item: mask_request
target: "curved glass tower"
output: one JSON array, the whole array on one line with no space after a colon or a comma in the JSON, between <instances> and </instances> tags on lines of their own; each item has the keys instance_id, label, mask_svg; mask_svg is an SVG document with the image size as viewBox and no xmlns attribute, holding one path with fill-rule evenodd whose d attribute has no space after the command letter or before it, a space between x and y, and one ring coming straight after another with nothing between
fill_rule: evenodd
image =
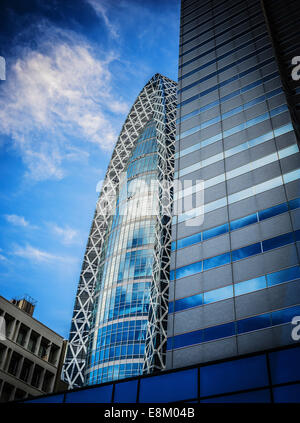
<instances>
[{"instance_id":1,"label":"curved glass tower","mask_svg":"<svg viewBox=\"0 0 300 423\"><path fill-rule=\"evenodd\" d=\"M176 107L176 83L157 73L144 87L131 109L122 129L112 156L98 201L84 259L75 303L65 367L65 377L71 387L97 383L151 372L156 369L163 369L165 365L169 275L171 243L171 219Z\"/></svg>"}]
</instances>

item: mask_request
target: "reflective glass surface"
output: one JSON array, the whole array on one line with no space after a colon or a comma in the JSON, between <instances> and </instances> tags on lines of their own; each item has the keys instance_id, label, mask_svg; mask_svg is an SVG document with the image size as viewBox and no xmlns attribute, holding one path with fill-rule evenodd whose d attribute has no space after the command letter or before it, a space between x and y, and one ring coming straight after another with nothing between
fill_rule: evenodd
<instances>
[{"instance_id":1,"label":"reflective glass surface","mask_svg":"<svg viewBox=\"0 0 300 423\"><path fill-rule=\"evenodd\" d=\"M147 124L137 140L126 169L126 178L121 182L114 215L111 218L111 224L106 235L105 243L102 253L95 291L95 301L92 313L92 329L89 340L87 359L87 369L86 380L87 384L99 383L140 374L144 359L145 343L153 267L156 215L158 201L156 181L157 173L157 148L155 122L151 120Z\"/></svg>"},{"instance_id":2,"label":"reflective glass surface","mask_svg":"<svg viewBox=\"0 0 300 423\"><path fill-rule=\"evenodd\" d=\"M142 403L154 403L169 402L173 401L193 398L197 397L197 377L198 373L197 369L190 369L192 370L179 371L179 372L148 378L141 379L139 401Z\"/></svg>"},{"instance_id":3,"label":"reflective glass surface","mask_svg":"<svg viewBox=\"0 0 300 423\"><path fill-rule=\"evenodd\" d=\"M110 403L112 398L112 391L113 385L109 385L101 387L92 389L93 390L86 390L78 391L67 393L65 402L68 403Z\"/></svg>"},{"instance_id":4,"label":"reflective glass surface","mask_svg":"<svg viewBox=\"0 0 300 423\"><path fill-rule=\"evenodd\" d=\"M234 361L230 361L214 365L202 367L200 371L200 388L201 396L217 395L217 394L267 386L268 384L268 376L266 360L264 356L258 356Z\"/></svg>"},{"instance_id":5,"label":"reflective glass surface","mask_svg":"<svg viewBox=\"0 0 300 423\"><path fill-rule=\"evenodd\" d=\"M138 381L136 380L135 380L127 382L115 384L114 400L114 403L134 403L136 402Z\"/></svg>"},{"instance_id":6,"label":"reflective glass surface","mask_svg":"<svg viewBox=\"0 0 300 423\"><path fill-rule=\"evenodd\" d=\"M257 243L249 245L245 247L240 248L227 253L212 257L199 262L194 263L186 266L180 267L176 269L176 279L192 275L202 271L202 266L204 271L232 262L234 262L270 250L295 242L296 238L300 235L300 231L296 231L285 234ZM174 271L172 271L172 279L175 276Z\"/></svg>"},{"instance_id":7,"label":"reflective glass surface","mask_svg":"<svg viewBox=\"0 0 300 423\"><path fill-rule=\"evenodd\" d=\"M271 218L279 214L285 213L290 209L295 209L300 207L300 199L298 198L285 203L282 203L278 205L268 209L264 210L258 212L232 221L230 221L230 230L233 231L253 224L266 219ZM225 233L229 232L229 224L223 224L225 225L218 226L203 232L200 232L196 234L177 240L177 250L203 241L210 238L218 236ZM172 241L172 251L176 251L176 241Z\"/></svg>"},{"instance_id":8,"label":"reflective glass surface","mask_svg":"<svg viewBox=\"0 0 300 423\"><path fill-rule=\"evenodd\" d=\"M235 335L254 331L291 322L293 316L300 315L300 305L279 310L271 313L267 313L239 320L221 325L214 326L196 331L188 332L168 338L167 350L185 347L187 346L222 338L229 337Z\"/></svg>"}]
</instances>

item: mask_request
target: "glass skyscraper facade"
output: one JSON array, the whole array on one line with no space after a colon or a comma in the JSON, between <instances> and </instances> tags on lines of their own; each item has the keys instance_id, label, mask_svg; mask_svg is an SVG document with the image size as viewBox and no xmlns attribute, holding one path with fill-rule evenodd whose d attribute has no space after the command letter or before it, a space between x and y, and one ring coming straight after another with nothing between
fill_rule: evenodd
<instances>
[{"instance_id":1,"label":"glass skyscraper facade","mask_svg":"<svg viewBox=\"0 0 300 423\"><path fill-rule=\"evenodd\" d=\"M154 255L156 212L158 200L156 190L157 170L157 148L155 122L151 120L147 125L138 139L127 166L124 180L120 186L120 192L117 199L116 212L113 217L106 243L102 249L97 280L95 288L93 314L91 331L98 331L90 336L90 344L88 348L87 373L87 380L89 384L140 374L143 368L147 326Z\"/></svg>"},{"instance_id":2,"label":"glass skyscraper facade","mask_svg":"<svg viewBox=\"0 0 300 423\"><path fill-rule=\"evenodd\" d=\"M291 336L293 316L300 316L300 277L299 254L300 228L300 173L297 123L286 87L290 81L285 81L276 52L277 40L273 35L286 33L287 41L295 31L288 34L288 21L274 12L272 16L265 14L276 4L285 2L263 2L256 0L222 0L200 1L187 0L182 2L179 61L175 177L181 187L174 193L175 209L180 209L184 201L184 210L173 217L171 269L169 302L167 368L175 368L281 346L295 342ZM195 206L195 200L204 186L204 205ZM279 52L287 54L286 45ZM267 24L270 19L274 23L272 27Z\"/></svg>"},{"instance_id":3,"label":"glass skyscraper facade","mask_svg":"<svg viewBox=\"0 0 300 423\"><path fill-rule=\"evenodd\" d=\"M157 73L145 86L137 98L128 115L116 144L99 197L83 263L75 304L65 365L65 377L71 387L105 382L165 368L169 273L171 246L171 230L172 184L174 169L174 151L176 120L176 83Z\"/></svg>"}]
</instances>

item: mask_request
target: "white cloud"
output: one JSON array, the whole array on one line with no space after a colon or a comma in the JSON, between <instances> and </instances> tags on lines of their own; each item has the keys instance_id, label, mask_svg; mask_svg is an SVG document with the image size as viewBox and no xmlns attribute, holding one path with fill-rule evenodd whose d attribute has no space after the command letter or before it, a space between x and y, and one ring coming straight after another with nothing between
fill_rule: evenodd
<instances>
[{"instance_id":1,"label":"white cloud","mask_svg":"<svg viewBox=\"0 0 300 423\"><path fill-rule=\"evenodd\" d=\"M71 244L77 241L78 239L78 231L67 226L63 228L58 226L58 225L55 224L51 226L54 233L61 237L63 243L66 244Z\"/></svg>"},{"instance_id":2,"label":"white cloud","mask_svg":"<svg viewBox=\"0 0 300 423\"><path fill-rule=\"evenodd\" d=\"M16 226L21 226L26 227L30 226L29 222L22 216L19 216L14 214L8 215L4 215L4 216L8 222Z\"/></svg>"},{"instance_id":3,"label":"white cloud","mask_svg":"<svg viewBox=\"0 0 300 423\"><path fill-rule=\"evenodd\" d=\"M128 105L113 92L110 65L117 57L114 52L102 53L100 60L89 44L75 33L57 28L43 22L37 50L24 49L21 56L16 59L7 76L7 80L0 86L0 133L11 136L16 147L28 169L27 175L36 180L53 179L62 179L65 174L65 165L68 161L86 159L88 155L88 143L92 143L103 150L110 150L116 141L118 135L115 129L114 120L118 120L128 109Z\"/></svg>"},{"instance_id":4,"label":"white cloud","mask_svg":"<svg viewBox=\"0 0 300 423\"><path fill-rule=\"evenodd\" d=\"M27 243L25 247L17 246L16 245L14 251L10 254L24 258L36 263L43 262L49 263L52 262L62 262L69 263L74 261L73 257L68 257L58 256L48 252L44 251L43 251L28 244Z\"/></svg>"},{"instance_id":5,"label":"white cloud","mask_svg":"<svg viewBox=\"0 0 300 423\"><path fill-rule=\"evenodd\" d=\"M87 0L87 2L94 10L97 15L101 18L102 18L110 34L113 38L118 38L119 36L118 30L116 25L112 23L107 14L107 9L104 4L104 0Z\"/></svg>"},{"instance_id":6,"label":"white cloud","mask_svg":"<svg viewBox=\"0 0 300 423\"><path fill-rule=\"evenodd\" d=\"M8 214L4 215L5 219L11 224L15 226L22 227L30 229L37 229L38 227L38 226L30 224L23 216L21 216L13 214Z\"/></svg>"}]
</instances>

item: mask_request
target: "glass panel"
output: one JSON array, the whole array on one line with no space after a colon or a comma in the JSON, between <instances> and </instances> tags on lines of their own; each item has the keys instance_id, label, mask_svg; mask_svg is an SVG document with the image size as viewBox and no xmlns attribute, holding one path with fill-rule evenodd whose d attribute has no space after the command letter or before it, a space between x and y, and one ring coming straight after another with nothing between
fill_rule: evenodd
<instances>
[{"instance_id":1,"label":"glass panel","mask_svg":"<svg viewBox=\"0 0 300 423\"><path fill-rule=\"evenodd\" d=\"M288 244L294 242L293 233L288 233L266 240L262 241L263 251L266 251L280 247Z\"/></svg>"},{"instance_id":2,"label":"glass panel","mask_svg":"<svg viewBox=\"0 0 300 423\"><path fill-rule=\"evenodd\" d=\"M190 332L180 335L174 336L173 339L174 345L174 349L203 342L203 332L204 331L200 330L198 331Z\"/></svg>"},{"instance_id":3,"label":"glass panel","mask_svg":"<svg viewBox=\"0 0 300 423\"><path fill-rule=\"evenodd\" d=\"M263 389L263 390L256 391L252 391L244 393L223 396L210 398L208 399L204 399L199 402L204 403L267 403L271 402L270 393L271 392L267 389Z\"/></svg>"},{"instance_id":4,"label":"glass panel","mask_svg":"<svg viewBox=\"0 0 300 423\"><path fill-rule=\"evenodd\" d=\"M286 282L300 278L300 267L298 266L294 266L296 267L293 267L276 272L267 275L268 286L273 286L282 283Z\"/></svg>"},{"instance_id":5,"label":"glass panel","mask_svg":"<svg viewBox=\"0 0 300 423\"><path fill-rule=\"evenodd\" d=\"M232 231L252 224L258 222L257 215L256 213L236 220L230 222L230 227Z\"/></svg>"},{"instance_id":6,"label":"glass panel","mask_svg":"<svg viewBox=\"0 0 300 423\"><path fill-rule=\"evenodd\" d=\"M300 379L300 368L299 364L300 350L300 346L295 348L288 349L281 351L273 352L269 354L270 365L272 381L273 384L278 384L296 381Z\"/></svg>"},{"instance_id":7,"label":"glass panel","mask_svg":"<svg viewBox=\"0 0 300 423\"><path fill-rule=\"evenodd\" d=\"M167 350L169 350L173 349L173 337L169 337L168 339L167 337Z\"/></svg>"},{"instance_id":8,"label":"glass panel","mask_svg":"<svg viewBox=\"0 0 300 423\"><path fill-rule=\"evenodd\" d=\"M137 388L138 382L139 381L135 380L133 381L121 383L116 383L115 387L114 398L114 403L136 403L137 393Z\"/></svg>"},{"instance_id":9,"label":"glass panel","mask_svg":"<svg viewBox=\"0 0 300 423\"><path fill-rule=\"evenodd\" d=\"M204 342L231 336L235 335L235 326L234 322L231 322L226 324L212 327L204 329Z\"/></svg>"},{"instance_id":10,"label":"glass panel","mask_svg":"<svg viewBox=\"0 0 300 423\"><path fill-rule=\"evenodd\" d=\"M168 307L169 314L170 313L174 312L174 302L169 302Z\"/></svg>"},{"instance_id":11,"label":"glass panel","mask_svg":"<svg viewBox=\"0 0 300 423\"><path fill-rule=\"evenodd\" d=\"M196 243L198 243L202 241L202 235L201 233L197 233L197 234L178 240L177 241L177 247L178 249L183 248L187 246L192 245Z\"/></svg>"},{"instance_id":12,"label":"glass panel","mask_svg":"<svg viewBox=\"0 0 300 423\"><path fill-rule=\"evenodd\" d=\"M81 391L71 392L66 394L66 402L69 403L110 403L112 398L112 389L113 385L109 385L101 387L89 389L79 390Z\"/></svg>"},{"instance_id":13,"label":"glass panel","mask_svg":"<svg viewBox=\"0 0 300 423\"><path fill-rule=\"evenodd\" d=\"M300 306L294 306L296 307L292 307L272 312L272 324L274 325L278 325L291 322L294 316L299 316L300 314Z\"/></svg>"},{"instance_id":14,"label":"glass panel","mask_svg":"<svg viewBox=\"0 0 300 423\"><path fill-rule=\"evenodd\" d=\"M288 202L289 204L290 209L292 210L300 207L300 198L297 198Z\"/></svg>"},{"instance_id":15,"label":"glass panel","mask_svg":"<svg viewBox=\"0 0 300 423\"><path fill-rule=\"evenodd\" d=\"M250 246L245 247L232 251L232 261L236 261L247 257L261 253L261 244L259 243L255 243L257 244L248 245Z\"/></svg>"},{"instance_id":16,"label":"glass panel","mask_svg":"<svg viewBox=\"0 0 300 423\"><path fill-rule=\"evenodd\" d=\"M36 399L32 399L25 402L27 403L63 403L63 401L64 395L62 394L60 395L52 395L41 397Z\"/></svg>"},{"instance_id":17,"label":"glass panel","mask_svg":"<svg viewBox=\"0 0 300 423\"><path fill-rule=\"evenodd\" d=\"M226 264L230 262L230 253L226 253L224 254L207 259L203 261L203 271Z\"/></svg>"},{"instance_id":18,"label":"glass panel","mask_svg":"<svg viewBox=\"0 0 300 423\"><path fill-rule=\"evenodd\" d=\"M203 396L215 395L247 389L252 389L265 386L268 386L268 377L265 354L253 357L229 361L223 363L205 366L200 369L200 395Z\"/></svg>"},{"instance_id":19,"label":"glass panel","mask_svg":"<svg viewBox=\"0 0 300 423\"><path fill-rule=\"evenodd\" d=\"M300 384L296 384L292 385L278 387L273 389L274 401L276 403L300 403Z\"/></svg>"},{"instance_id":20,"label":"glass panel","mask_svg":"<svg viewBox=\"0 0 300 423\"><path fill-rule=\"evenodd\" d=\"M288 207L287 203L283 203L281 204L258 212L259 218L259 220L264 220L277 215L285 212L288 211Z\"/></svg>"},{"instance_id":21,"label":"glass panel","mask_svg":"<svg viewBox=\"0 0 300 423\"><path fill-rule=\"evenodd\" d=\"M252 317L237 321L238 334L252 331L257 330L271 326L271 313L267 313L262 315Z\"/></svg>"},{"instance_id":22,"label":"glass panel","mask_svg":"<svg viewBox=\"0 0 300 423\"><path fill-rule=\"evenodd\" d=\"M179 311L194 307L199 306L203 304L203 294L200 294L184 298L176 301L175 304L175 311Z\"/></svg>"},{"instance_id":23,"label":"glass panel","mask_svg":"<svg viewBox=\"0 0 300 423\"><path fill-rule=\"evenodd\" d=\"M224 225L213 228L203 232L203 240L206 240L228 232L229 230L229 226L228 224L224 224Z\"/></svg>"},{"instance_id":24,"label":"glass panel","mask_svg":"<svg viewBox=\"0 0 300 423\"><path fill-rule=\"evenodd\" d=\"M180 400L196 398L197 397L198 377L198 369L189 369L191 370L179 371L168 374L153 377L149 377L141 379L139 401L141 403L158 403L175 401Z\"/></svg>"},{"instance_id":25,"label":"glass panel","mask_svg":"<svg viewBox=\"0 0 300 423\"><path fill-rule=\"evenodd\" d=\"M215 290L209 291L204 293L204 304L207 304L218 301L233 297L233 289L232 285L228 285L230 286L223 287Z\"/></svg>"},{"instance_id":26,"label":"glass panel","mask_svg":"<svg viewBox=\"0 0 300 423\"><path fill-rule=\"evenodd\" d=\"M246 281L235 284L235 295L240 295L252 292L261 289L266 288L266 277L264 276L260 276L262 277L255 278L251 280Z\"/></svg>"},{"instance_id":27,"label":"glass panel","mask_svg":"<svg viewBox=\"0 0 300 423\"><path fill-rule=\"evenodd\" d=\"M202 262L198 262L179 268L176 271L176 277L177 279L191 275L202 271Z\"/></svg>"}]
</instances>

